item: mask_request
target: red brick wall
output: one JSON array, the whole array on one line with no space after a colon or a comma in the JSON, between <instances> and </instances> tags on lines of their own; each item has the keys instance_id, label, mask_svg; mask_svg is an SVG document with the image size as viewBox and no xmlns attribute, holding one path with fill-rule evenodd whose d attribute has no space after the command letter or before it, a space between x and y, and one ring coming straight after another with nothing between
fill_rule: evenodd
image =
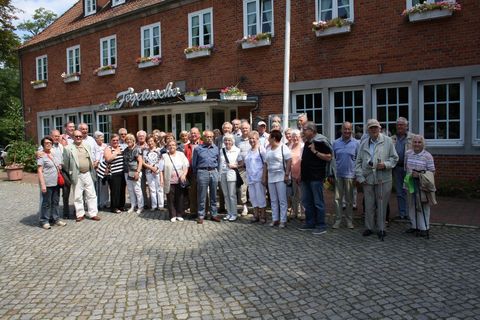
<instances>
[{"instance_id":1,"label":"red brick wall","mask_svg":"<svg viewBox=\"0 0 480 320\"><path fill-rule=\"evenodd\" d=\"M438 186L438 182L452 180L477 180L480 176L480 156L472 155L433 155L436 169L437 184Z\"/></svg>"}]
</instances>

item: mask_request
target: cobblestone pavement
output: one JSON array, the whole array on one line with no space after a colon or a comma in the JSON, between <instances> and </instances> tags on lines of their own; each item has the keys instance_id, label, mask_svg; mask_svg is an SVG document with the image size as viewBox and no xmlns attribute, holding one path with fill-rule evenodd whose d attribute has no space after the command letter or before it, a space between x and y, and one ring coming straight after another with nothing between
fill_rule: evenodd
<instances>
[{"instance_id":1,"label":"cobblestone pavement","mask_svg":"<svg viewBox=\"0 0 480 320\"><path fill-rule=\"evenodd\" d=\"M36 213L38 206L38 187L30 184L0 182L0 319L255 319L480 319L480 230L474 229L432 227L430 240L403 234L404 225L395 224L390 227L384 243L373 237L362 238L360 226L354 230L340 229L319 235L297 230L294 222L282 230L242 222L230 223L205 222L202 226L190 221L175 224L163 219L165 214L149 212L143 215L100 213L102 221L68 222L67 226L44 230L38 227Z\"/></svg>"}]
</instances>

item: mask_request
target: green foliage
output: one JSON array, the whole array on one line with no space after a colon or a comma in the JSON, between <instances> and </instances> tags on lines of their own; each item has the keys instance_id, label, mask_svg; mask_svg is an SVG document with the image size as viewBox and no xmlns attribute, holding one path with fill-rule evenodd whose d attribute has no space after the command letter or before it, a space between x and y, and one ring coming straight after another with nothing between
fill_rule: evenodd
<instances>
[{"instance_id":1,"label":"green foliage","mask_svg":"<svg viewBox=\"0 0 480 320\"><path fill-rule=\"evenodd\" d=\"M20 43L18 36L14 32L15 28L12 21L17 19L14 13L18 10L11 4L11 0L0 0L0 67L9 66L15 66L18 64L17 59L17 55L15 51L17 47Z\"/></svg>"},{"instance_id":2,"label":"green foliage","mask_svg":"<svg viewBox=\"0 0 480 320\"><path fill-rule=\"evenodd\" d=\"M36 151L36 146L32 142L20 141L14 141L8 151L7 160L6 159L7 166L14 163L19 164L24 164L24 171L31 172L36 172L37 168L35 153Z\"/></svg>"},{"instance_id":3,"label":"green foliage","mask_svg":"<svg viewBox=\"0 0 480 320\"><path fill-rule=\"evenodd\" d=\"M33 16L32 15L33 20L28 20L24 21L17 26L18 29L31 33L23 35L23 39L26 41L38 34L51 24L58 17L55 13L42 7L35 10Z\"/></svg>"},{"instance_id":4,"label":"green foliage","mask_svg":"<svg viewBox=\"0 0 480 320\"><path fill-rule=\"evenodd\" d=\"M480 177L472 178L468 180L459 180L455 179L441 180L437 185L437 195L441 196L450 197L454 197L466 199L480 199Z\"/></svg>"},{"instance_id":5,"label":"green foliage","mask_svg":"<svg viewBox=\"0 0 480 320\"><path fill-rule=\"evenodd\" d=\"M24 134L25 122L24 123L23 113L20 101L17 97L7 97L7 101L6 108L4 115L0 119L0 142L6 144L12 141L17 140L23 138Z\"/></svg>"},{"instance_id":6,"label":"green foliage","mask_svg":"<svg viewBox=\"0 0 480 320\"><path fill-rule=\"evenodd\" d=\"M20 89L19 70L16 68L0 68L0 117L7 112L7 106L11 97L16 97L20 100Z\"/></svg>"}]
</instances>

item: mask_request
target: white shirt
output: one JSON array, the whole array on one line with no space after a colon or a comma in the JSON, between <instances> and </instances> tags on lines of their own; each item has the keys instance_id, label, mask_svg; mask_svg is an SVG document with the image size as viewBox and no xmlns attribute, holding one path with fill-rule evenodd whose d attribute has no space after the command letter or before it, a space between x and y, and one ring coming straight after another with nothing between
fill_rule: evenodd
<instances>
[{"instance_id":1,"label":"white shirt","mask_svg":"<svg viewBox=\"0 0 480 320\"><path fill-rule=\"evenodd\" d=\"M97 144L94 138L90 136L87 136L87 137L83 139L83 144L87 145L89 146L92 153L94 153L95 147ZM91 160L93 161L100 160L96 158L95 158ZM92 155L95 156L95 154Z\"/></svg>"},{"instance_id":2,"label":"white shirt","mask_svg":"<svg viewBox=\"0 0 480 320\"><path fill-rule=\"evenodd\" d=\"M240 153L240 149L235 146L232 146L230 150L224 149L220 149L220 168L221 174L226 174L227 178L227 181L236 181L236 174L234 170L229 168L226 160L225 157L223 150L225 150L227 156L230 164L236 164L241 160Z\"/></svg>"},{"instance_id":3,"label":"white shirt","mask_svg":"<svg viewBox=\"0 0 480 320\"><path fill-rule=\"evenodd\" d=\"M284 163L286 167L287 160L291 159L291 153L288 147L282 144L280 144L275 150L271 149L266 153L266 160L268 171L268 183L273 183L277 182L284 181L285 176ZM282 155L282 149L283 151L283 158ZM285 164L283 161L284 158Z\"/></svg>"},{"instance_id":4,"label":"white shirt","mask_svg":"<svg viewBox=\"0 0 480 320\"><path fill-rule=\"evenodd\" d=\"M248 185L253 183L262 181L263 171L263 166L266 159L266 149L259 145L259 149L253 150L249 150L244 160L246 170Z\"/></svg>"}]
</instances>

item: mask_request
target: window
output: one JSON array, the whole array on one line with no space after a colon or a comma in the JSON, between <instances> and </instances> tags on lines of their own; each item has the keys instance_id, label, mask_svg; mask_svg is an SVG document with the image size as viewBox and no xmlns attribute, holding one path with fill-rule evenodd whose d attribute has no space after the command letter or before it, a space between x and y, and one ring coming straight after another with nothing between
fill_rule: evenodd
<instances>
[{"instance_id":1,"label":"window","mask_svg":"<svg viewBox=\"0 0 480 320\"><path fill-rule=\"evenodd\" d=\"M244 0L244 36L255 35L261 33L271 33L273 36L273 0Z\"/></svg>"},{"instance_id":2,"label":"window","mask_svg":"<svg viewBox=\"0 0 480 320\"><path fill-rule=\"evenodd\" d=\"M85 16L87 16L95 13L96 11L96 0L84 0L84 10Z\"/></svg>"},{"instance_id":3,"label":"window","mask_svg":"<svg viewBox=\"0 0 480 320\"><path fill-rule=\"evenodd\" d=\"M160 23L156 23L151 25L145 26L141 28L141 57L161 57L161 50L160 27Z\"/></svg>"},{"instance_id":4,"label":"window","mask_svg":"<svg viewBox=\"0 0 480 320\"><path fill-rule=\"evenodd\" d=\"M73 47L67 48L67 74L72 74L77 72L80 73L80 46L78 45Z\"/></svg>"},{"instance_id":5,"label":"window","mask_svg":"<svg viewBox=\"0 0 480 320\"><path fill-rule=\"evenodd\" d=\"M474 119L473 129L474 135L474 144L479 145L480 143L480 80L477 80L474 84L474 97L473 101L474 105L473 107L474 115L473 119Z\"/></svg>"},{"instance_id":6,"label":"window","mask_svg":"<svg viewBox=\"0 0 480 320\"><path fill-rule=\"evenodd\" d=\"M111 116L107 115L98 115L97 124L97 129L102 132L104 133L104 141L109 144L111 133L111 125L112 121Z\"/></svg>"},{"instance_id":7,"label":"window","mask_svg":"<svg viewBox=\"0 0 480 320\"><path fill-rule=\"evenodd\" d=\"M89 135L93 135L93 114L91 113L83 113L82 116L82 122L87 124L88 125L88 129ZM78 125L77 126L78 128Z\"/></svg>"},{"instance_id":8,"label":"window","mask_svg":"<svg viewBox=\"0 0 480 320\"><path fill-rule=\"evenodd\" d=\"M67 122L73 122L75 125L77 127L79 123L77 117L77 115L75 114L69 114L71 115L67 115Z\"/></svg>"},{"instance_id":9,"label":"window","mask_svg":"<svg viewBox=\"0 0 480 320\"><path fill-rule=\"evenodd\" d=\"M211 8L200 11L195 12L189 14L188 18L189 28L189 47L196 46L206 46L213 45L213 39L212 16L212 9Z\"/></svg>"},{"instance_id":10,"label":"window","mask_svg":"<svg viewBox=\"0 0 480 320\"><path fill-rule=\"evenodd\" d=\"M63 116L55 116L54 119L54 127L55 129L60 131L61 133L63 129Z\"/></svg>"},{"instance_id":11,"label":"window","mask_svg":"<svg viewBox=\"0 0 480 320\"><path fill-rule=\"evenodd\" d=\"M344 121L351 122L354 130L355 138L360 139L364 131L364 108L365 110L363 90L351 90L347 91L334 91L331 97L331 105L333 105L334 138L337 138L341 136L341 127Z\"/></svg>"},{"instance_id":12,"label":"window","mask_svg":"<svg viewBox=\"0 0 480 320\"><path fill-rule=\"evenodd\" d=\"M318 92L314 92L310 93L297 93L293 95L293 106L292 104L293 113L303 113L307 114L308 120L312 121L316 124L318 132L323 133L323 114L322 93Z\"/></svg>"},{"instance_id":13,"label":"window","mask_svg":"<svg viewBox=\"0 0 480 320\"><path fill-rule=\"evenodd\" d=\"M387 132L391 133L392 135L396 133L396 120L400 117L404 117L409 121L409 88L405 86L403 87L399 87L377 88L373 97L374 101L374 109L376 112L376 119L382 124L382 128L386 128Z\"/></svg>"},{"instance_id":14,"label":"window","mask_svg":"<svg viewBox=\"0 0 480 320\"><path fill-rule=\"evenodd\" d=\"M125 3L125 0L112 0L112 7L115 6ZM105 141L107 141L106 139Z\"/></svg>"},{"instance_id":15,"label":"window","mask_svg":"<svg viewBox=\"0 0 480 320\"><path fill-rule=\"evenodd\" d=\"M51 135L50 134L51 129L50 126L50 118L46 117L42 118L41 119L42 131L43 137Z\"/></svg>"},{"instance_id":16,"label":"window","mask_svg":"<svg viewBox=\"0 0 480 320\"><path fill-rule=\"evenodd\" d=\"M115 65L116 67L117 59L116 37L115 35L113 36L107 37L100 39L100 58L101 64L100 66L102 67L110 65Z\"/></svg>"},{"instance_id":17,"label":"window","mask_svg":"<svg viewBox=\"0 0 480 320\"><path fill-rule=\"evenodd\" d=\"M36 58L36 80L48 80L48 62L47 55L45 55Z\"/></svg>"},{"instance_id":18,"label":"window","mask_svg":"<svg viewBox=\"0 0 480 320\"><path fill-rule=\"evenodd\" d=\"M446 1L444 0L407 0L407 9L409 9L418 4L425 3L433 3L444 2ZM446 2L451 2L455 3L457 1L453 0L447 0Z\"/></svg>"},{"instance_id":19,"label":"window","mask_svg":"<svg viewBox=\"0 0 480 320\"><path fill-rule=\"evenodd\" d=\"M335 18L347 19L348 20L353 21L353 0L316 0L316 13L317 21L321 20L326 21L331 20Z\"/></svg>"},{"instance_id":20,"label":"window","mask_svg":"<svg viewBox=\"0 0 480 320\"><path fill-rule=\"evenodd\" d=\"M451 144L459 144L463 142L463 84L456 82L448 83L426 84L420 85L420 103L421 107L420 114L420 123L424 125L419 129L424 136L426 140L430 140L434 143L446 145Z\"/></svg>"}]
</instances>

